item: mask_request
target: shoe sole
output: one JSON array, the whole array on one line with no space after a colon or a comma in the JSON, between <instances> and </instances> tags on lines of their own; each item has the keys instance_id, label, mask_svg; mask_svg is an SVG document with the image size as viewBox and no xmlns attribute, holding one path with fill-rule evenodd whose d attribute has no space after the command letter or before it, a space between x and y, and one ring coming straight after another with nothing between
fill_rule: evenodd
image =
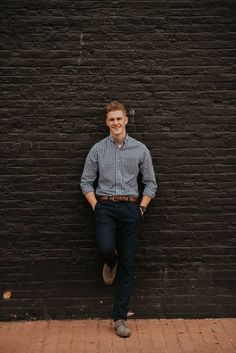
<instances>
[{"instance_id":1,"label":"shoe sole","mask_svg":"<svg viewBox=\"0 0 236 353\"><path fill-rule=\"evenodd\" d=\"M131 333L130 333L126 335L122 335L117 332L117 329L116 332L117 336L123 338L127 338L131 336Z\"/></svg>"}]
</instances>

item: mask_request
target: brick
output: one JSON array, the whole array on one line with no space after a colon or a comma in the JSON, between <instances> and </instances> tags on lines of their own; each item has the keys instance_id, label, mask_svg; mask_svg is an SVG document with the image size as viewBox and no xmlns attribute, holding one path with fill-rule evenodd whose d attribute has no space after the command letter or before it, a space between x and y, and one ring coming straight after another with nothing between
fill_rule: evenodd
<instances>
[{"instance_id":1,"label":"brick","mask_svg":"<svg viewBox=\"0 0 236 353\"><path fill-rule=\"evenodd\" d=\"M129 325L132 331L132 336L128 339L121 339L115 335L114 329L111 320L87 320L37 321L36 323L28 322L20 322L2 323L0 327L0 348L1 352L5 351L22 353L24 352L39 351L43 353L48 353L65 352L69 349L72 353L76 352L81 353L89 353L93 352L100 353L115 353L120 351L133 353L137 352L144 353L153 353L170 352L183 353L187 346L188 352L197 352L201 349L201 353L224 352L224 351L231 352L230 345L233 343L234 331L229 331L230 326L235 328L235 319L207 320L154 320L129 320ZM228 341L224 342L227 326L227 335ZM7 326L7 335L3 336L6 331Z\"/></svg>"}]
</instances>

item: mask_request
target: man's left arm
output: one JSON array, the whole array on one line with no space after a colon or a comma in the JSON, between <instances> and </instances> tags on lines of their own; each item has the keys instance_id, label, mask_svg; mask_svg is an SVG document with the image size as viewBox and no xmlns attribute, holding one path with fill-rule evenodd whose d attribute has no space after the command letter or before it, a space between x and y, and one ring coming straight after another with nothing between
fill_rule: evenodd
<instances>
[{"instance_id":1,"label":"man's left arm","mask_svg":"<svg viewBox=\"0 0 236 353\"><path fill-rule=\"evenodd\" d=\"M143 195L140 204L140 208L143 216L145 212L147 207L152 199L156 196L157 184L154 170L151 155L149 151L145 145L143 159L140 166L140 171L142 175L142 182L144 185Z\"/></svg>"}]
</instances>

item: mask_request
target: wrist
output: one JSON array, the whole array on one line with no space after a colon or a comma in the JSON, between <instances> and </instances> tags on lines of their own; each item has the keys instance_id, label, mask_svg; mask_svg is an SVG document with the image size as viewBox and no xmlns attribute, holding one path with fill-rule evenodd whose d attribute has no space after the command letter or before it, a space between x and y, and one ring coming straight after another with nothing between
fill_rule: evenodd
<instances>
[{"instance_id":1,"label":"wrist","mask_svg":"<svg viewBox=\"0 0 236 353\"><path fill-rule=\"evenodd\" d=\"M94 211L97 203L97 200L92 206L93 211Z\"/></svg>"},{"instance_id":2,"label":"wrist","mask_svg":"<svg viewBox=\"0 0 236 353\"><path fill-rule=\"evenodd\" d=\"M144 214L146 211L147 209L148 208L142 205L139 205L139 207L142 213Z\"/></svg>"}]
</instances>

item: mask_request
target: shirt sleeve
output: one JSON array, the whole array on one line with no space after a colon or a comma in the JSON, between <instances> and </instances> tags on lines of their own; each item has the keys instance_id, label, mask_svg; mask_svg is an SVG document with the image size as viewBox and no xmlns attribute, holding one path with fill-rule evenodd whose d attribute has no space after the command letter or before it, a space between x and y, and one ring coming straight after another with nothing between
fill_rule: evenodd
<instances>
[{"instance_id":1,"label":"shirt sleeve","mask_svg":"<svg viewBox=\"0 0 236 353\"><path fill-rule=\"evenodd\" d=\"M150 196L148 197L155 198L157 189L158 185L157 184L154 170L151 156L149 151L147 147L144 145L143 156L142 161L140 165L140 171L142 175L142 182L144 185L143 195Z\"/></svg>"},{"instance_id":2,"label":"shirt sleeve","mask_svg":"<svg viewBox=\"0 0 236 353\"><path fill-rule=\"evenodd\" d=\"M97 145L95 144L91 149L87 155L83 171L81 178L80 185L83 194L85 194L89 192L95 192L93 184L97 177L98 169L98 160L97 155L98 157L97 149Z\"/></svg>"}]
</instances>

